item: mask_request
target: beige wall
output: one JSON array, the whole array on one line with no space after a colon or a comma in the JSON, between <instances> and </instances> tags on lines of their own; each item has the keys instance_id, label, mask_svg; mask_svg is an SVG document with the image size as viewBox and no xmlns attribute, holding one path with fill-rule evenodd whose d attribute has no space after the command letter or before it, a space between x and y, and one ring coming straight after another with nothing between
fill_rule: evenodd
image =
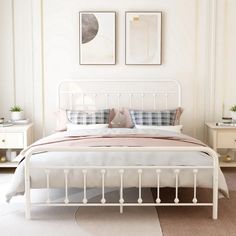
<instances>
[{"instance_id":1,"label":"beige wall","mask_svg":"<svg viewBox=\"0 0 236 236\"><path fill-rule=\"evenodd\" d=\"M7 117L9 108L14 102L24 107L26 114L36 123L35 134L36 139L43 135L43 129L47 134L53 131L55 122L53 113L56 109L56 86L62 80L84 78L106 78L110 79L127 78L171 78L178 79L183 87L183 106L185 110L183 116L184 132L202 139L204 134L204 122L221 117L224 103L224 114L228 115L229 106L236 102L236 96L233 90L236 86L234 75L236 48L235 43L236 33L235 20L236 1L230 0L145 0L127 0L108 1L100 0L0 0L0 92L1 96L0 103L0 116ZM155 10L163 12L163 64L159 66L132 66L124 65L124 47L125 43L124 28L124 17L127 10ZM79 51L78 12L84 10L112 10L117 12L117 64L113 66L83 66L78 64ZM214 18L214 6L216 2L216 18Z\"/></svg>"}]
</instances>

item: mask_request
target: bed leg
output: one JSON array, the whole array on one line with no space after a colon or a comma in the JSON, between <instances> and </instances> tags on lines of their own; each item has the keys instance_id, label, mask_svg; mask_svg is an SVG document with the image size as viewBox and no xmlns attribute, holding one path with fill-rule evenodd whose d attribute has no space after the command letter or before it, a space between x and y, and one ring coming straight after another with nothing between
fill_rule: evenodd
<instances>
[{"instance_id":1,"label":"bed leg","mask_svg":"<svg viewBox=\"0 0 236 236\"><path fill-rule=\"evenodd\" d=\"M218 162L218 158L217 153L214 158L214 162L213 177L213 201L212 218L215 220L219 219L218 218L218 193L219 189L218 182L218 170L219 166L218 168L219 163Z\"/></svg>"},{"instance_id":2,"label":"bed leg","mask_svg":"<svg viewBox=\"0 0 236 236\"><path fill-rule=\"evenodd\" d=\"M31 218L30 208L26 207L25 216L26 219L28 220L32 219Z\"/></svg>"},{"instance_id":3,"label":"bed leg","mask_svg":"<svg viewBox=\"0 0 236 236\"><path fill-rule=\"evenodd\" d=\"M25 195L26 199L25 212L25 218L29 220L31 219L31 209L30 194L30 190L27 186L25 194L27 195Z\"/></svg>"},{"instance_id":4,"label":"bed leg","mask_svg":"<svg viewBox=\"0 0 236 236\"><path fill-rule=\"evenodd\" d=\"M123 206L120 206L120 214L124 213L123 212Z\"/></svg>"},{"instance_id":5,"label":"bed leg","mask_svg":"<svg viewBox=\"0 0 236 236\"><path fill-rule=\"evenodd\" d=\"M218 218L218 214L217 207L213 206L213 211L212 218L213 220L217 220Z\"/></svg>"},{"instance_id":6,"label":"bed leg","mask_svg":"<svg viewBox=\"0 0 236 236\"><path fill-rule=\"evenodd\" d=\"M30 179L29 162L29 157L26 157L25 172L25 218L29 220L31 219L31 205L30 188Z\"/></svg>"},{"instance_id":7,"label":"bed leg","mask_svg":"<svg viewBox=\"0 0 236 236\"><path fill-rule=\"evenodd\" d=\"M217 220L218 218L218 180L216 180L218 179L214 180L213 195L213 202L212 215L212 219Z\"/></svg>"}]
</instances>

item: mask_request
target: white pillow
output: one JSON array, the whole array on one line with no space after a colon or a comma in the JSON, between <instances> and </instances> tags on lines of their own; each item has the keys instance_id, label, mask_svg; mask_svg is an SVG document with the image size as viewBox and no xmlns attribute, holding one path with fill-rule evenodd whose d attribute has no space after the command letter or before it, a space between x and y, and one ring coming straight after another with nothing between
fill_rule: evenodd
<instances>
[{"instance_id":1,"label":"white pillow","mask_svg":"<svg viewBox=\"0 0 236 236\"><path fill-rule=\"evenodd\" d=\"M135 128L140 129L152 129L165 130L178 133L181 133L183 125L167 126L155 126L139 125L135 125Z\"/></svg>"},{"instance_id":2,"label":"white pillow","mask_svg":"<svg viewBox=\"0 0 236 236\"><path fill-rule=\"evenodd\" d=\"M93 129L103 129L108 128L108 125L110 124L97 124L81 125L68 123L67 125L66 123L66 127L68 131L74 130L78 130Z\"/></svg>"}]
</instances>

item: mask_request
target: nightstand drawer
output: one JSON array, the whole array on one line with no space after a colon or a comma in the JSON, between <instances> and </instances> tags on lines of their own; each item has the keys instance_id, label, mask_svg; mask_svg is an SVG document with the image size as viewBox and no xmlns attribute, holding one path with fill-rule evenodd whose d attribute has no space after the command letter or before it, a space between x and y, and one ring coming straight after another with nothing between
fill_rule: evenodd
<instances>
[{"instance_id":1,"label":"nightstand drawer","mask_svg":"<svg viewBox=\"0 0 236 236\"><path fill-rule=\"evenodd\" d=\"M6 162L0 163L0 172L2 168L16 168L18 162L12 161L14 162L10 161L13 159L14 155L12 155L14 151L15 152L19 153L19 150L21 150L32 144L33 140L33 123L28 123L30 124L15 125L3 127L0 127L0 149L1 153L5 152L7 157L8 157L8 161Z\"/></svg>"},{"instance_id":2,"label":"nightstand drawer","mask_svg":"<svg viewBox=\"0 0 236 236\"><path fill-rule=\"evenodd\" d=\"M9 148L22 149L24 146L24 138L23 133L0 133L0 148Z\"/></svg>"},{"instance_id":3,"label":"nightstand drawer","mask_svg":"<svg viewBox=\"0 0 236 236\"><path fill-rule=\"evenodd\" d=\"M5 134L4 133L0 133L0 148L5 148L5 142L6 138L5 140Z\"/></svg>"},{"instance_id":4,"label":"nightstand drawer","mask_svg":"<svg viewBox=\"0 0 236 236\"><path fill-rule=\"evenodd\" d=\"M228 132L220 131L222 132L218 132L218 143L217 147L220 148L236 148L236 132Z\"/></svg>"}]
</instances>

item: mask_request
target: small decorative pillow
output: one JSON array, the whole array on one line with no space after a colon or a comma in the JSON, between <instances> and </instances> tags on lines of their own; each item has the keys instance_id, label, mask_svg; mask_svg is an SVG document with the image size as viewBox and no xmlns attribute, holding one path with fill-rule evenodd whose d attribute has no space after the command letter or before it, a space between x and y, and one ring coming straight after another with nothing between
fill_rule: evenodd
<instances>
[{"instance_id":1,"label":"small decorative pillow","mask_svg":"<svg viewBox=\"0 0 236 236\"><path fill-rule=\"evenodd\" d=\"M72 110L67 110L66 112L68 121L72 123L73 124L87 125L96 124L107 124L109 123L109 119L110 109L101 109L103 110L90 111Z\"/></svg>"},{"instance_id":2,"label":"small decorative pillow","mask_svg":"<svg viewBox=\"0 0 236 236\"><path fill-rule=\"evenodd\" d=\"M180 123L180 118L183 112L183 108L182 107L178 107L176 110L175 122L174 125L179 125Z\"/></svg>"},{"instance_id":3,"label":"small decorative pillow","mask_svg":"<svg viewBox=\"0 0 236 236\"><path fill-rule=\"evenodd\" d=\"M132 120L135 125L158 126L161 126L176 125L177 121L178 122L176 119L178 114L178 121L179 119L180 115L179 114L179 108L175 109L173 109L156 111L152 111L134 110L130 110L130 115L131 113Z\"/></svg>"},{"instance_id":4,"label":"small decorative pillow","mask_svg":"<svg viewBox=\"0 0 236 236\"><path fill-rule=\"evenodd\" d=\"M114 109L111 109L109 120L109 128L132 128L134 127L131 116L130 115L129 110L126 108L118 109L112 108Z\"/></svg>"}]
</instances>

